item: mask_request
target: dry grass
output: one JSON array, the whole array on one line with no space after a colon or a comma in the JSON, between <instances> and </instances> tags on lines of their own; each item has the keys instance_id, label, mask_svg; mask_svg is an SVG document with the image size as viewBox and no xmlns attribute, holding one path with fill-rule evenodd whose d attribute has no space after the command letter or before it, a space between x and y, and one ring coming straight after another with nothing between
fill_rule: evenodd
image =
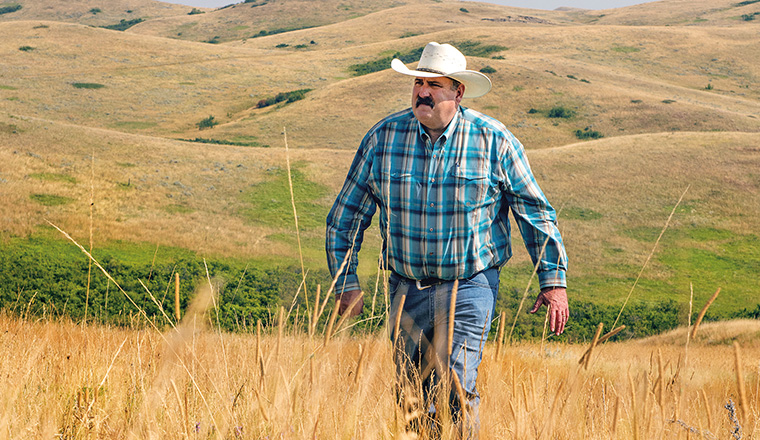
<instances>
[{"instance_id":1,"label":"dry grass","mask_svg":"<svg viewBox=\"0 0 760 440\"><path fill-rule=\"evenodd\" d=\"M187 14L192 8L188 6L147 0L121 0L106 2L98 0L80 0L64 2L52 1L30 1L22 0L15 2L4 2L4 5L13 4L19 4L23 7L19 11L1 16L3 21L10 20L45 20L77 23L95 26L110 25L118 23L121 19L130 20L138 18L147 19L156 19ZM93 13L93 9L99 12Z\"/></svg>"},{"instance_id":2,"label":"dry grass","mask_svg":"<svg viewBox=\"0 0 760 440\"><path fill-rule=\"evenodd\" d=\"M2 438L50 438L58 434L68 438L275 438L310 439L355 438L399 438L401 415L395 408L390 342L379 334L348 337L341 331L324 346L321 338L312 338L288 326L279 341L277 328L259 339L253 334L222 334L206 328L207 318L189 313L177 331L131 330L77 325L69 322L27 321L0 316L0 366ZM536 343L503 347L500 359L494 359L495 346L487 344L480 376L482 439L616 439L641 438L699 438L729 438L732 427L725 405L732 399L738 404L736 375L731 344L715 346L698 342L691 344L688 365L683 362L685 328L680 341L608 343L597 347L588 372L576 364L585 347L550 343L542 353ZM760 414L760 345L742 346L743 376L746 386L746 415L740 420L744 438L758 438ZM759 330L757 322L746 324L732 335ZM724 324L707 324L703 329L718 328Z\"/></svg>"}]
</instances>

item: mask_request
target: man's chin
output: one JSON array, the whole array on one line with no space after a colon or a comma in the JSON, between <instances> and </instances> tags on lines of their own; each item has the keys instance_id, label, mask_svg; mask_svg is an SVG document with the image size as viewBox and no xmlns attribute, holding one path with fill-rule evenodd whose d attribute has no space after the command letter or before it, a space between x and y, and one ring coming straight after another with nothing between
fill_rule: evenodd
<instances>
[{"instance_id":1,"label":"man's chin","mask_svg":"<svg viewBox=\"0 0 760 440\"><path fill-rule=\"evenodd\" d=\"M413 112L416 118L421 121L429 119L433 115L433 111L432 107L423 104L415 107Z\"/></svg>"}]
</instances>

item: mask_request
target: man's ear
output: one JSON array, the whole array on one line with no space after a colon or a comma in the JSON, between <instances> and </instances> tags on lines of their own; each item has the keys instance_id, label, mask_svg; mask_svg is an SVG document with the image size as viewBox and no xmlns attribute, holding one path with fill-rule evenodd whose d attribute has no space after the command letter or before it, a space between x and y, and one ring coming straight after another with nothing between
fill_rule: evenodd
<instances>
[{"instance_id":1,"label":"man's ear","mask_svg":"<svg viewBox=\"0 0 760 440\"><path fill-rule=\"evenodd\" d=\"M457 94L455 99L458 105L461 101L463 97L465 90L465 85L461 83L460 83L457 88Z\"/></svg>"}]
</instances>

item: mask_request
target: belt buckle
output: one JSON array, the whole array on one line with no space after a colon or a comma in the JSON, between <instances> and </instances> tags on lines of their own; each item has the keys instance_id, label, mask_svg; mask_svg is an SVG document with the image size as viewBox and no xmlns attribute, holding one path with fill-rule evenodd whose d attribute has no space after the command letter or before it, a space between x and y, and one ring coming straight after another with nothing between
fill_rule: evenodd
<instances>
[{"instance_id":1,"label":"belt buckle","mask_svg":"<svg viewBox=\"0 0 760 440\"><path fill-rule=\"evenodd\" d=\"M432 286L428 285L423 287L421 284L421 280L416 280L416 286L418 290L424 290L429 288Z\"/></svg>"}]
</instances>

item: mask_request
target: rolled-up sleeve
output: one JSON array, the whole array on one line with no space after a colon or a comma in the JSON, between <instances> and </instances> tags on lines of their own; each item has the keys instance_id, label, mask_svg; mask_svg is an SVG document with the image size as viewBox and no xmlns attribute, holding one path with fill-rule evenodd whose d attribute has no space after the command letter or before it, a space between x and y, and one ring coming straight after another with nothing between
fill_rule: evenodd
<instances>
[{"instance_id":1,"label":"rolled-up sleeve","mask_svg":"<svg viewBox=\"0 0 760 440\"><path fill-rule=\"evenodd\" d=\"M509 207L512 211L526 247L537 270L541 289L549 287L566 287L567 256L557 224L556 212L549 203L536 181L528 163L523 146L514 138L508 138L502 164L505 177L505 191Z\"/></svg>"}]
</instances>

